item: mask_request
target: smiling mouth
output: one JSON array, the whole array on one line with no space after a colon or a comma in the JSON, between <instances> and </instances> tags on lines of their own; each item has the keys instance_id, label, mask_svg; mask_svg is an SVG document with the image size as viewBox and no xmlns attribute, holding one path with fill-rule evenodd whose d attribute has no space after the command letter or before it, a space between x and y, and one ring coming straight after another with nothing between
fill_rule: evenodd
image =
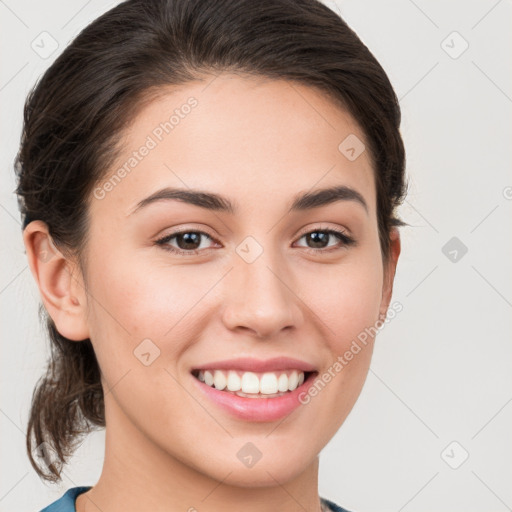
<instances>
[{"instance_id":1,"label":"smiling mouth","mask_svg":"<svg viewBox=\"0 0 512 512\"><path fill-rule=\"evenodd\" d=\"M318 373L317 371L307 372L296 369L292 369L260 373L248 371L211 369L213 370L194 370L191 372L193 376L204 384L208 386L224 392L247 398L273 398L283 396L295 390L305 382Z\"/></svg>"}]
</instances>

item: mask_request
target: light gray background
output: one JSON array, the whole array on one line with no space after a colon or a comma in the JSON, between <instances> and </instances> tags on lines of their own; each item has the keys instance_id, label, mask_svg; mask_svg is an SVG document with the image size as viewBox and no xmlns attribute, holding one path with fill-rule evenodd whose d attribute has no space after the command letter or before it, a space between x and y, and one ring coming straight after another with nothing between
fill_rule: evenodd
<instances>
[{"instance_id":1,"label":"light gray background","mask_svg":"<svg viewBox=\"0 0 512 512\"><path fill-rule=\"evenodd\" d=\"M349 0L326 4L340 13L380 61L394 85L402 107L410 193L399 214L412 226L401 229L403 250L398 267L393 300L403 304L403 311L380 332L367 382L352 414L321 454L319 493L355 512L386 511L512 511L512 455L511 241L512 179L511 172L512 50L511 1ZM104 432L93 433L83 444L64 473L63 485L43 485L31 467L25 452L24 435L31 392L44 367L47 347L37 316L39 296L24 255L11 166L19 143L24 98L32 85L78 31L116 2L54 0L45 2L0 0L0 26L1 174L0 219L2 233L0 280L1 324L1 450L0 511L35 511L55 500L70 486L94 484L101 473ZM58 50L44 59L30 47L45 30L58 42ZM454 236L469 249L465 255L455 247L442 248ZM469 48L455 59L466 40Z\"/></svg>"}]
</instances>

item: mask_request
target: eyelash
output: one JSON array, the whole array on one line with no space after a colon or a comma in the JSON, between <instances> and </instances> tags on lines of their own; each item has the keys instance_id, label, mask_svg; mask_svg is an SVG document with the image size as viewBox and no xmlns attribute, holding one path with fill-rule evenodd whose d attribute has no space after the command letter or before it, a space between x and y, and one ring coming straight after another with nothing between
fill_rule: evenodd
<instances>
[{"instance_id":1,"label":"eyelash","mask_svg":"<svg viewBox=\"0 0 512 512\"><path fill-rule=\"evenodd\" d=\"M347 248L356 244L356 240L348 235L343 231L331 228L325 229L316 229L308 231L301 234L298 240L311 233L323 233L333 235L339 238L342 243L342 247L332 247L328 249L317 249L304 247L305 251L316 255L321 254L330 253L334 251ZM202 251L200 249L186 250L178 249L166 244L178 235L186 233L192 233L204 235L213 241L217 241L207 233L203 231L187 229L172 233L156 240L155 244L172 253L186 256L195 255ZM208 251L211 249L205 249L204 251Z\"/></svg>"}]
</instances>

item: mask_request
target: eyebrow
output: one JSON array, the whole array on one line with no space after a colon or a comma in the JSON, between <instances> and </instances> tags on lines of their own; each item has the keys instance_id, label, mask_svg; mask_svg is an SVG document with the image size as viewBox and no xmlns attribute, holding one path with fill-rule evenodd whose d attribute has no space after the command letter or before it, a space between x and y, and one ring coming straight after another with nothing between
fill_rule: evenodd
<instances>
[{"instance_id":1,"label":"eyebrow","mask_svg":"<svg viewBox=\"0 0 512 512\"><path fill-rule=\"evenodd\" d=\"M129 215L153 203L165 200L176 200L197 206L205 209L233 214L238 210L233 203L227 198L218 194L204 191L189 189L171 188L167 187L157 191L139 202ZM368 206L363 196L356 190L350 187L342 185L313 191L312 192L300 193L295 196L289 211L303 211L328 205L340 201L352 201L363 206L367 214L368 212Z\"/></svg>"}]
</instances>

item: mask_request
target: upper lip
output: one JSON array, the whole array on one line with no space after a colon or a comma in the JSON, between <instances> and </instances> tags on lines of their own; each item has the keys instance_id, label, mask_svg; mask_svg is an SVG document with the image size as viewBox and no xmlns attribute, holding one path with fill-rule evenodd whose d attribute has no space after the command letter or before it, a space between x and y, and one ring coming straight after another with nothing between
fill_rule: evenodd
<instances>
[{"instance_id":1,"label":"upper lip","mask_svg":"<svg viewBox=\"0 0 512 512\"><path fill-rule=\"evenodd\" d=\"M193 370L237 370L244 371L261 372L282 370L297 369L306 372L312 372L316 371L315 367L307 362L292 358L286 357L277 357L272 359L262 360L251 358L241 358L217 361L201 365L193 368Z\"/></svg>"}]
</instances>

